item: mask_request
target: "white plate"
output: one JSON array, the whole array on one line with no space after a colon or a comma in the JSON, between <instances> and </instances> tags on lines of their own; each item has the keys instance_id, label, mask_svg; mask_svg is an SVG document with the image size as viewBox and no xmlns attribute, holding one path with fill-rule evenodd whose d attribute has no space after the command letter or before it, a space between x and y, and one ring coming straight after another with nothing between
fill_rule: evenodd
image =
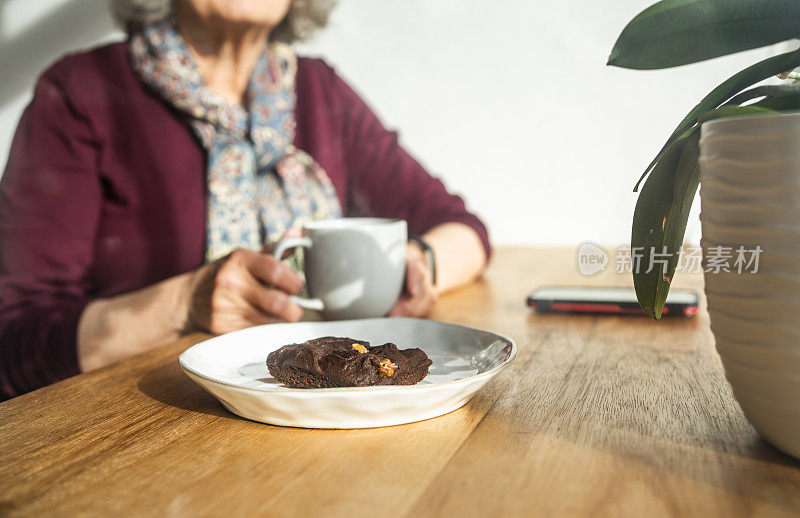
<instances>
[{"instance_id":1,"label":"white plate","mask_svg":"<svg viewBox=\"0 0 800 518\"><path fill-rule=\"evenodd\" d=\"M433 321L407 318L378 318L360 320L263 325L219 336L194 345L181 354L178 362L189 377L218 399L230 411L248 419L278 425L311 428L364 428L395 425L436 417L461 407L485 384L515 358L516 346L510 338L489 331ZM266 366L267 354L282 346L324 336L339 336L368 341L373 346L392 341L401 349L419 347L434 361L427 377L415 386L389 386L317 389L294 389L285 387L270 376Z\"/></svg>"}]
</instances>

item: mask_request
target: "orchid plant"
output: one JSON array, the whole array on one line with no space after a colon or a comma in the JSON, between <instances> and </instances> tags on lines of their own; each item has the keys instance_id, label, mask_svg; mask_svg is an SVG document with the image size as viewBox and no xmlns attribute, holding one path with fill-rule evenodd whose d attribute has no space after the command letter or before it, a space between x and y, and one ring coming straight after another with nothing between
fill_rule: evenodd
<instances>
[{"instance_id":1,"label":"orchid plant","mask_svg":"<svg viewBox=\"0 0 800 518\"><path fill-rule=\"evenodd\" d=\"M800 110L800 76L791 71L800 66L800 48L758 62L733 75L710 92L683 118L637 182L634 191L643 183L634 212L630 249L642 251L641 264L653 264L653 269L634 268L634 285L639 303L649 316L660 319L678 261L690 210L699 182L699 152L700 124L714 118ZM693 63L793 39L800 36L800 0L662 0L641 12L625 27L613 48L608 61L609 65L633 69L661 69ZM784 80L781 84L758 85L774 75ZM669 260L651 261L654 253Z\"/></svg>"}]
</instances>

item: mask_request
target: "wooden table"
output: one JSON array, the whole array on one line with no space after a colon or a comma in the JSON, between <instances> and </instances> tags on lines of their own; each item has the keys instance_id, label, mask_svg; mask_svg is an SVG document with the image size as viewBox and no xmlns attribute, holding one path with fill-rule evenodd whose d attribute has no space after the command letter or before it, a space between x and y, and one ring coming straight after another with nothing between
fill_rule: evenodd
<instances>
[{"instance_id":1,"label":"wooden table","mask_svg":"<svg viewBox=\"0 0 800 518\"><path fill-rule=\"evenodd\" d=\"M695 318L652 321L642 317L534 315L522 305L528 290L543 283L629 284L629 276L609 272L585 279L576 272L574 250L501 249L483 281L443 298L432 318L496 330L516 339L520 348L516 361L477 395L467 406L443 417L405 426L351 431L280 428L243 420L229 413L178 370L176 359L181 350L206 337L199 334L90 374L77 377L0 404L0 515L52 515L187 516L210 515L416 516L643 515L797 515L800 511L800 464L759 439L734 400L714 348L705 310ZM701 287L701 276L678 276L676 285Z\"/></svg>"}]
</instances>

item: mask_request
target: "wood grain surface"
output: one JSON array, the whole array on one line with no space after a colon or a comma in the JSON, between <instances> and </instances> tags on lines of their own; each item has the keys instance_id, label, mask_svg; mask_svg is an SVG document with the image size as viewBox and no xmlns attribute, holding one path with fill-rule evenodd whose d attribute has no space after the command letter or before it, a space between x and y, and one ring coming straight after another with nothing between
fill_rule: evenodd
<instances>
[{"instance_id":1,"label":"wood grain surface","mask_svg":"<svg viewBox=\"0 0 800 518\"><path fill-rule=\"evenodd\" d=\"M244 420L231 414L178 370L176 359L181 351L207 336L191 335L173 344L92 373L81 375L0 404L0 515L239 516L510 516L565 515L708 516L797 515L800 510L800 464L760 439L735 402L715 351L705 310L695 318L652 321L643 317L534 315L523 304L528 291L540 284L586 284L629 285L629 276L607 272L586 279L577 273L573 249L500 249L483 281L442 298L432 318L499 331L517 340L518 359L463 408L447 415L415 424L368 430L311 430L275 427ZM701 276L678 275L675 285L702 288Z\"/></svg>"}]
</instances>

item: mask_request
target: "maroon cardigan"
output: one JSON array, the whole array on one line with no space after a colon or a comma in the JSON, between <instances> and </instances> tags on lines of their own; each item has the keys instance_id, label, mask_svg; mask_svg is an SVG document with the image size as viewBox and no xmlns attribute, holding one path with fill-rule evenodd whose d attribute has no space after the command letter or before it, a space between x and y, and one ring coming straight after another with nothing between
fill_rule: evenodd
<instances>
[{"instance_id":1,"label":"maroon cardigan","mask_svg":"<svg viewBox=\"0 0 800 518\"><path fill-rule=\"evenodd\" d=\"M203 263L205 236L205 154L182 119L140 84L129 65L125 43L116 43L87 52L69 55L49 68L38 81L32 101L21 117L0 187L0 396L11 397L78 373L76 334L79 317L89 301L135 290L198 267ZM386 130L366 104L320 59L300 58L297 71L296 146L310 153L330 175L346 215L368 215L407 219L411 233L422 233L443 222L460 222L471 226L481 238L488 256L490 250L486 228L477 217L467 211L461 198L450 194L399 146L396 133Z\"/></svg>"}]
</instances>

